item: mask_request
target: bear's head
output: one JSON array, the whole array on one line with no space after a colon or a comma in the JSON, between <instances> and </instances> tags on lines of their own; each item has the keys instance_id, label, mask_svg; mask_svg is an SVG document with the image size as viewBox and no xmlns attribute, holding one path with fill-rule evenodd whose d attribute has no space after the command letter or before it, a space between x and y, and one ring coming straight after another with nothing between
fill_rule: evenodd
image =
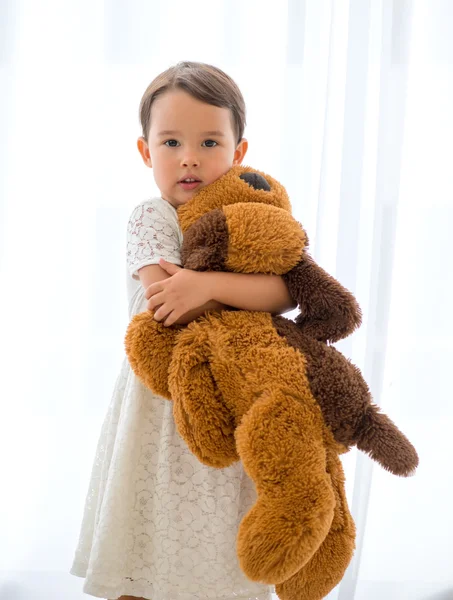
<instances>
[{"instance_id":1,"label":"bear's head","mask_svg":"<svg viewBox=\"0 0 453 600\"><path fill-rule=\"evenodd\" d=\"M235 166L218 180L202 189L186 204L178 208L178 215L184 236L182 251L182 262L184 267L200 271L227 271L245 273L261 273L282 275L286 273L300 261L303 251L308 245L308 239L303 227L291 216L291 205L285 189L279 182L268 175L249 167Z\"/></svg>"}]
</instances>

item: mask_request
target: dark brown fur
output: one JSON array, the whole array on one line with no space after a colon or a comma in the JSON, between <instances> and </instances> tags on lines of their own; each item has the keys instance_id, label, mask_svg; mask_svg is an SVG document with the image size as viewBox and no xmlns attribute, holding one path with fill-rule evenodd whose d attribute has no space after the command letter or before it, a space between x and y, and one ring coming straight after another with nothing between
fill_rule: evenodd
<instances>
[{"instance_id":1,"label":"dark brown fur","mask_svg":"<svg viewBox=\"0 0 453 600\"><path fill-rule=\"evenodd\" d=\"M304 251L301 262L283 276L291 296L298 304L300 313L296 318L296 324L309 336L317 340L334 343L350 335L361 323L362 316L360 308L354 296L336 280L319 266L308 253Z\"/></svg>"},{"instance_id":2,"label":"dark brown fur","mask_svg":"<svg viewBox=\"0 0 453 600\"><path fill-rule=\"evenodd\" d=\"M406 476L411 474L418 465L418 456L412 445L387 416L379 411L378 407L373 403L369 389L359 369L334 348L311 338L298 328L293 321L278 316L272 319L278 333L293 347L299 350L307 360L307 375L313 395L320 406L325 421L333 433L335 440L349 448L356 445L358 449L367 453L385 469L397 475Z\"/></svg>"},{"instance_id":3,"label":"dark brown fur","mask_svg":"<svg viewBox=\"0 0 453 600\"><path fill-rule=\"evenodd\" d=\"M184 241L181 252L182 262L185 268L201 271L225 271L225 264L228 253L228 228L225 213L220 209L216 209L209 212L188 228L184 235Z\"/></svg>"}]
</instances>

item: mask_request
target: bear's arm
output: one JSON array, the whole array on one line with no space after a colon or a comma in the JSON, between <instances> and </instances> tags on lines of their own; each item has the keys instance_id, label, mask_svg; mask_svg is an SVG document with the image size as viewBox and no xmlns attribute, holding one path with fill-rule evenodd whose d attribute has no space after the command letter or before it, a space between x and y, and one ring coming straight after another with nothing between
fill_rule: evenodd
<instances>
[{"instance_id":1,"label":"bear's arm","mask_svg":"<svg viewBox=\"0 0 453 600\"><path fill-rule=\"evenodd\" d=\"M295 320L297 325L308 335L320 341L334 343L348 336L361 324L362 316L361 310L354 296L333 277L318 265L308 253L304 252L301 260L296 266L283 276L291 296L297 301L300 313Z\"/></svg>"}]
</instances>

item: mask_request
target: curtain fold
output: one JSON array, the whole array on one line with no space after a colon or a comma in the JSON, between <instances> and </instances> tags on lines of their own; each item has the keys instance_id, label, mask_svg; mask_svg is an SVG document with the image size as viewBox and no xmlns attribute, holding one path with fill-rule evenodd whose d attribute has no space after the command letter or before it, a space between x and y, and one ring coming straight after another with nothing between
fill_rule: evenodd
<instances>
[{"instance_id":1,"label":"curtain fold","mask_svg":"<svg viewBox=\"0 0 453 600\"><path fill-rule=\"evenodd\" d=\"M371 89L378 91L377 105L368 107L378 125L373 130L367 129L365 110L352 110L350 114L351 123L357 124L358 114L363 120L363 126L358 135L360 140L355 156L363 158L360 166L352 159L347 167L349 173L354 173L355 189L344 188L346 202L339 228L340 235L337 252L338 278L345 281L352 256L357 257L351 282L357 287L359 262L358 257L368 242L368 268L366 274L368 292L365 331L366 341L362 353L363 373L377 404L382 404L384 375L386 358L396 226L405 124L407 77L407 63L395 60L393 49L396 43L407 56L410 37L411 6L406 2L396 3L376 2L368 5L368 29L357 23L358 28L367 31L368 35L361 45L368 48L370 55L361 61L364 72L359 75L359 79L369 84L365 91L364 98L371 98L365 93ZM340 585L339 600L345 600L355 597L357 584L360 577L360 563L362 557L373 471L375 467L369 459L358 452L354 480L354 486L351 506L358 532L356 553L346 575ZM368 241L360 236L361 205L366 202L374 203L374 208ZM374 146L373 159L375 167L373 174L365 172L365 141ZM375 190L367 188L367 175L372 177ZM347 344L352 351L352 337ZM377 80L373 82L370 78L375 74ZM359 53L357 46L352 53ZM355 227L351 233L351 221ZM351 34L352 39L360 36ZM348 156L345 149L343 157Z\"/></svg>"},{"instance_id":2,"label":"curtain fold","mask_svg":"<svg viewBox=\"0 0 453 600\"><path fill-rule=\"evenodd\" d=\"M306 227L313 257L356 295L365 315L361 329L336 346L362 370L375 400L418 447L421 463L417 476L406 480L393 477L354 450L344 457L348 497L358 529L356 554L342 582L328 597L333 600L445 600L453 597L453 478L451 470L453 416L449 380L453 327L450 310L453 282L450 230L453 219L453 184L450 176L453 132L453 8L449 0L293 0L278 3L268 0L173 2L104 0L57 1L9 0L0 3L0 311L3 415L0 436L4 490L0 498L1 530L7 542L0 547L0 599L21 600L31 597L82 600L81 581L67 574L75 547L96 442L123 354L123 338L127 322L125 283L125 225L132 207L157 192L150 171L144 168L134 143L139 135L138 102L149 81L159 72L180 60L198 60L219 65L239 83L248 107L248 163L277 177L287 187L296 217Z\"/></svg>"}]
</instances>

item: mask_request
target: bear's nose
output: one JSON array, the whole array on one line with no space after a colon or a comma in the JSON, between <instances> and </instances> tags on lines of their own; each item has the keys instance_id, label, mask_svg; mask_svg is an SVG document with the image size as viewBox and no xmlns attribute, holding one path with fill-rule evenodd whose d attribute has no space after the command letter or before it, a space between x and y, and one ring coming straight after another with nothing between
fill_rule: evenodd
<instances>
[{"instance_id":1,"label":"bear's nose","mask_svg":"<svg viewBox=\"0 0 453 600\"><path fill-rule=\"evenodd\" d=\"M270 191L271 189L270 185L264 177L257 173L247 172L240 175L240 178L247 182L249 185L255 189L261 189L266 191Z\"/></svg>"}]
</instances>

